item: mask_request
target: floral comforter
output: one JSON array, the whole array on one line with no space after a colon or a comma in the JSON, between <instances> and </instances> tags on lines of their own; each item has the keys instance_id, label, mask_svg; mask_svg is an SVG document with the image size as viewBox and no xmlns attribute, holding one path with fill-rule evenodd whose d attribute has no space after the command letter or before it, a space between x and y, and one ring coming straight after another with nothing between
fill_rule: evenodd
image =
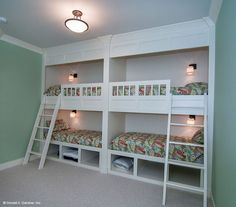
<instances>
[{"instance_id":1,"label":"floral comforter","mask_svg":"<svg viewBox=\"0 0 236 207\"><path fill-rule=\"evenodd\" d=\"M53 141L67 142L68 143L77 144L95 147L101 148L102 146L102 134L100 131L82 130L69 129L65 130L53 131L52 138Z\"/></svg>"},{"instance_id":2,"label":"floral comforter","mask_svg":"<svg viewBox=\"0 0 236 207\"><path fill-rule=\"evenodd\" d=\"M204 95L204 93L207 93L208 89L208 84L203 82L195 82L187 84L183 87L171 87L171 91L172 95Z\"/></svg>"},{"instance_id":3,"label":"floral comforter","mask_svg":"<svg viewBox=\"0 0 236 207\"><path fill-rule=\"evenodd\" d=\"M158 157L164 157L165 155L166 135L158 134L141 133L133 132L126 132L128 133L123 133L115 138L114 138L112 142L111 149L115 150L141 154L146 155ZM169 158L172 159L191 162L198 162L202 163L203 159L203 148L199 147L188 146L180 145L170 145L170 149ZM191 142L191 139L186 140L186 137L171 136L171 141L187 142Z\"/></svg>"},{"instance_id":4,"label":"floral comforter","mask_svg":"<svg viewBox=\"0 0 236 207\"><path fill-rule=\"evenodd\" d=\"M192 83L186 84L185 86L181 87L171 87L171 91L172 95L204 95L204 93L207 93L208 88L208 84L204 82L194 82ZM58 96L61 92L61 86L59 85L53 85L55 86L50 86L44 93L45 95L50 96ZM113 88L113 95L117 95L117 92L119 96L128 95L129 86L127 89L125 86L123 91L123 86L119 86L117 90L117 87ZM139 94L140 96L144 96L144 85L139 87ZM161 87L160 89L160 93L161 95L165 95L166 91L166 88L165 87ZM158 94L158 86L153 86L153 95ZM146 88L146 95L152 94L151 93L151 86L150 86ZM134 86L130 86L130 92L131 96L133 96L135 92L134 91ZM76 94L79 95L78 92L77 90ZM102 92L98 92L99 94ZM69 93L71 93L70 90ZM118 89L118 93L117 91Z\"/></svg>"}]
</instances>

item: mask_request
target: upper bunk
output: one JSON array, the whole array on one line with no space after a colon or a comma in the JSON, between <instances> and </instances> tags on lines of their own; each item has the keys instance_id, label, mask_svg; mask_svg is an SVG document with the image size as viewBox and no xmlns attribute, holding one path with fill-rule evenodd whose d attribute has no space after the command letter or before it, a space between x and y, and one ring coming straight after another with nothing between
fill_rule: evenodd
<instances>
[{"instance_id":1,"label":"upper bunk","mask_svg":"<svg viewBox=\"0 0 236 207\"><path fill-rule=\"evenodd\" d=\"M206 90L206 85L202 83L198 83L188 84L190 88L184 87L170 87L170 80L152 80L150 81L133 81L117 82L113 82L109 84L109 111L114 112L122 112L145 113L150 113L167 114L171 110L171 114L185 114L204 115L205 94ZM194 92L199 91L199 95L185 95L181 94L181 90L184 88L189 89L190 93L191 94L191 85L195 85L196 89ZM179 95L171 95L171 93ZM201 85L202 89L199 89Z\"/></svg>"},{"instance_id":2,"label":"upper bunk","mask_svg":"<svg viewBox=\"0 0 236 207\"><path fill-rule=\"evenodd\" d=\"M61 92L61 100L60 109L75 110L104 111L104 101L103 64L103 59L85 61L73 63L48 66L45 69L45 89L46 100L49 105L55 103L56 97Z\"/></svg>"},{"instance_id":3,"label":"upper bunk","mask_svg":"<svg viewBox=\"0 0 236 207\"><path fill-rule=\"evenodd\" d=\"M114 112L152 113L167 114L170 109L172 114L188 114L203 115L204 111L203 109L205 102L204 94L207 94L208 90L208 72L209 52L207 47L201 47L203 48L198 48L158 53L154 53L111 58L110 62L109 79L109 111ZM187 68L192 64L196 64L197 70L196 68L192 74L187 74ZM171 102L168 103L170 95L172 93Z\"/></svg>"},{"instance_id":4,"label":"upper bunk","mask_svg":"<svg viewBox=\"0 0 236 207\"><path fill-rule=\"evenodd\" d=\"M104 98L103 87L104 89L103 83L90 83L86 84L66 84L53 86L48 88L49 89L45 92L46 94L46 104L50 105L51 104L55 104L57 99L57 94L58 96L60 92L61 94L61 100L60 109L75 110L101 111L105 110L104 109ZM53 91L58 91L54 94L53 95ZM50 94L52 95L47 95Z\"/></svg>"}]
</instances>

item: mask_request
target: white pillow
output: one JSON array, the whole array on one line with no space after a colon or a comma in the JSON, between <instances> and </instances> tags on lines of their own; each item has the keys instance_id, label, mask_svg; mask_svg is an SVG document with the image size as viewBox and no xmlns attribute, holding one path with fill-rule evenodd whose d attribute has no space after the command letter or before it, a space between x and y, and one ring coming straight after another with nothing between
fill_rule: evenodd
<instances>
[{"instance_id":1,"label":"white pillow","mask_svg":"<svg viewBox=\"0 0 236 207\"><path fill-rule=\"evenodd\" d=\"M68 149L63 152L63 156L69 157L74 159L78 159L78 150L74 149Z\"/></svg>"},{"instance_id":2,"label":"white pillow","mask_svg":"<svg viewBox=\"0 0 236 207\"><path fill-rule=\"evenodd\" d=\"M126 170L126 171L130 170L133 166L133 160L132 158L124 157L119 157L116 159L112 161L114 162L112 162L114 167L115 167Z\"/></svg>"}]
</instances>

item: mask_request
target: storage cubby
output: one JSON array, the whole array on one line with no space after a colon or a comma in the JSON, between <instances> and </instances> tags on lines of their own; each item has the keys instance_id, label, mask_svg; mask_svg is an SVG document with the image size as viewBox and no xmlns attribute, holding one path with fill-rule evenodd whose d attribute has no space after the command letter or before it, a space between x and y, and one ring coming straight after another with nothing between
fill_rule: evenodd
<instances>
[{"instance_id":1,"label":"storage cubby","mask_svg":"<svg viewBox=\"0 0 236 207\"><path fill-rule=\"evenodd\" d=\"M183 167L171 165L169 167L169 180L173 182L176 182L193 186L200 187L201 185L201 170L197 169L190 168L186 167Z\"/></svg>"},{"instance_id":2,"label":"storage cubby","mask_svg":"<svg viewBox=\"0 0 236 207\"><path fill-rule=\"evenodd\" d=\"M79 153L78 148L66 146L62 146L61 154L61 158L66 161L71 162L78 162L79 158Z\"/></svg>"},{"instance_id":3,"label":"storage cubby","mask_svg":"<svg viewBox=\"0 0 236 207\"><path fill-rule=\"evenodd\" d=\"M69 84L88 83L102 83L103 81L103 60L93 60L95 61L90 61L82 62L67 64L57 65L51 66L47 66L45 71L45 75L46 79L45 84L46 88L53 85ZM75 74L73 73L77 73L78 77L74 79L74 81L73 82L69 82L68 78L70 74Z\"/></svg>"},{"instance_id":4,"label":"storage cubby","mask_svg":"<svg viewBox=\"0 0 236 207\"><path fill-rule=\"evenodd\" d=\"M208 82L208 48L199 48L197 49L193 49L173 51L168 52L156 53L144 55L130 56L118 58L112 58L110 65L110 82L123 81L129 81L152 80L162 80L171 79L171 86L182 86L190 82L195 82L199 81ZM192 63L196 63L198 67L194 76L186 76L186 70L187 66Z\"/></svg>"},{"instance_id":5,"label":"storage cubby","mask_svg":"<svg viewBox=\"0 0 236 207\"><path fill-rule=\"evenodd\" d=\"M93 167L99 167L100 155L99 157L100 153L96 151L87 150L85 149L81 149L81 153L80 162L81 164Z\"/></svg>"},{"instance_id":6,"label":"storage cubby","mask_svg":"<svg viewBox=\"0 0 236 207\"><path fill-rule=\"evenodd\" d=\"M133 175L134 173L134 168L133 166L128 169L127 170L122 168L122 167L115 166L114 161L118 159L122 158L126 159L131 160L132 163L134 163L134 158L130 157L123 156L112 154L111 153L111 157L110 170L114 172L125 174L129 175Z\"/></svg>"},{"instance_id":7,"label":"storage cubby","mask_svg":"<svg viewBox=\"0 0 236 207\"><path fill-rule=\"evenodd\" d=\"M146 160L138 159L137 170L137 176L142 177L140 178L145 178L159 181L163 181L164 179L164 164L162 163L155 162Z\"/></svg>"},{"instance_id":8,"label":"storage cubby","mask_svg":"<svg viewBox=\"0 0 236 207\"><path fill-rule=\"evenodd\" d=\"M60 157L60 146L56 144L50 144L49 147L47 155L49 157L59 159Z\"/></svg>"}]
</instances>

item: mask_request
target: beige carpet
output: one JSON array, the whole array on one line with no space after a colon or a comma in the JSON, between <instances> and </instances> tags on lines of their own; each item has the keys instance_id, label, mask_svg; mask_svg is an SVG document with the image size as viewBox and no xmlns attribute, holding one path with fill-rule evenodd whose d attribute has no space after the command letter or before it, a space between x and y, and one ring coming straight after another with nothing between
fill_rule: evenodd
<instances>
[{"instance_id":1,"label":"beige carpet","mask_svg":"<svg viewBox=\"0 0 236 207\"><path fill-rule=\"evenodd\" d=\"M2 171L0 171L0 206L18 206L16 205L4 205L3 201L14 202L30 202L40 202L40 205L18 205L21 206L70 207L161 207L162 187L128 179L116 176L100 174L99 172L76 167L52 161L47 161L45 168L41 170L37 170L38 161L34 161L25 166L19 166ZM202 207L202 196L175 190L169 190L168 191L167 203L166 207Z\"/></svg>"}]
</instances>

